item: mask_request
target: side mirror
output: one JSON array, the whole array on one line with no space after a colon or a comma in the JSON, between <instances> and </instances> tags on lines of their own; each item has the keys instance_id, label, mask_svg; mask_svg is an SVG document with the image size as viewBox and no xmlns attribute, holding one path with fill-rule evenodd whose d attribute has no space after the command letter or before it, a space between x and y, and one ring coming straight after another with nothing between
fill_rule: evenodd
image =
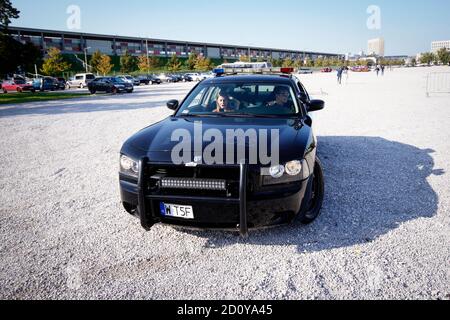
<instances>
[{"instance_id":1,"label":"side mirror","mask_svg":"<svg viewBox=\"0 0 450 320\"><path fill-rule=\"evenodd\" d=\"M311 100L308 104L308 112L311 112L323 110L325 106L325 102L322 100Z\"/></svg>"},{"instance_id":2,"label":"side mirror","mask_svg":"<svg viewBox=\"0 0 450 320\"><path fill-rule=\"evenodd\" d=\"M175 110L177 109L179 105L179 101L177 100L171 100L167 102L167 107L171 110Z\"/></svg>"}]
</instances>

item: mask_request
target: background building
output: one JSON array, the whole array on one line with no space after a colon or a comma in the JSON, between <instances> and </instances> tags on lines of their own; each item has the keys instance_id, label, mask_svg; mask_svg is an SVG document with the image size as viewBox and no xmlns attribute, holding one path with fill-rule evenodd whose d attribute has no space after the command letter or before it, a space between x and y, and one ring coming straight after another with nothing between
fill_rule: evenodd
<instances>
[{"instance_id":1,"label":"background building","mask_svg":"<svg viewBox=\"0 0 450 320\"><path fill-rule=\"evenodd\" d=\"M445 48L449 50L450 50L450 40L446 40L448 41L436 41L432 42L431 46L431 50L433 53L437 53L439 50L440 49Z\"/></svg>"},{"instance_id":2,"label":"background building","mask_svg":"<svg viewBox=\"0 0 450 320\"><path fill-rule=\"evenodd\" d=\"M252 47L222 44L204 43L157 39L151 39L108 35L90 34L71 32L14 27L9 27L8 31L14 38L23 43L28 42L32 43L45 52L51 47L55 47L61 50L65 54L69 54L76 55L85 53L89 55L98 50L104 54L115 56L119 56L127 52L133 55L143 55L148 54L152 56L165 57L169 57L175 55L181 58L188 58L189 54L193 53L213 59L219 59L231 61L237 60L242 56L249 56L254 59L283 59L287 58L296 59L309 59L314 60L319 57L336 58L342 59L344 56L340 54L281 49L258 47Z\"/></svg>"},{"instance_id":3,"label":"background building","mask_svg":"<svg viewBox=\"0 0 450 320\"><path fill-rule=\"evenodd\" d=\"M383 57L385 53L385 43L383 38L376 38L378 39L373 39L368 41L368 55L374 55L378 56Z\"/></svg>"}]
</instances>

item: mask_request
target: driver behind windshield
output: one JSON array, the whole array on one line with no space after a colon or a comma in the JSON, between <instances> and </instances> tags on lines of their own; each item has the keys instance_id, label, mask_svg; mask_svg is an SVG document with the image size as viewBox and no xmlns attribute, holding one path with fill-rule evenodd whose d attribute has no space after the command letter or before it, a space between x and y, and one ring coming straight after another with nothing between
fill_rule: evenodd
<instances>
[{"instance_id":1,"label":"driver behind windshield","mask_svg":"<svg viewBox=\"0 0 450 320\"><path fill-rule=\"evenodd\" d=\"M273 101L268 102L267 105L268 107L272 107L287 108L292 109L292 104L289 100L290 96L289 90L285 87L281 86L277 86L274 90L275 100Z\"/></svg>"}]
</instances>

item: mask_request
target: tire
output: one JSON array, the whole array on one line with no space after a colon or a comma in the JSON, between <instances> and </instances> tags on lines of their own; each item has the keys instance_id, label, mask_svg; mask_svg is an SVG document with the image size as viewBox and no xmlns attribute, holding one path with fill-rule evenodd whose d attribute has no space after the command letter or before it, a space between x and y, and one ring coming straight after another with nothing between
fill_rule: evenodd
<instances>
[{"instance_id":1,"label":"tire","mask_svg":"<svg viewBox=\"0 0 450 320\"><path fill-rule=\"evenodd\" d=\"M17 88L17 92L20 93L24 92L23 91L21 88Z\"/></svg>"},{"instance_id":2,"label":"tire","mask_svg":"<svg viewBox=\"0 0 450 320\"><path fill-rule=\"evenodd\" d=\"M127 93L132 93L134 91L132 90L127 90Z\"/></svg>"},{"instance_id":3,"label":"tire","mask_svg":"<svg viewBox=\"0 0 450 320\"><path fill-rule=\"evenodd\" d=\"M9 92L5 89L3 89L3 93L6 94Z\"/></svg>"},{"instance_id":4,"label":"tire","mask_svg":"<svg viewBox=\"0 0 450 320\"><path fill-rule=\"evenodd\" d=\"M112 94L116 95L118 92L117 88L112 88L111 91Z\"/></svg>"},{"instance_id":5,"label":"tire","mask_svg":"<svg viewBox=\"0 0 450 320\"><path fill-rule=\"evenodd\" d=\"M89 90L91 94L95 94L96 92L96 90L92 89L90 90Z\"/></svg>"},{"instance_id":6,"label":"tire","mask_svg":"<svg viewBox=\"0 0 450 320\"><path fill-rule=\"evenodd\" d=\"M324 181L323 167L320 159L316 157L314 172L310 179L305 197L302 203L302 207L298 217L299 221L303 224L310 224L316 220L320 215L323 203L325 190Z\"/></svg>"}]
</instances>

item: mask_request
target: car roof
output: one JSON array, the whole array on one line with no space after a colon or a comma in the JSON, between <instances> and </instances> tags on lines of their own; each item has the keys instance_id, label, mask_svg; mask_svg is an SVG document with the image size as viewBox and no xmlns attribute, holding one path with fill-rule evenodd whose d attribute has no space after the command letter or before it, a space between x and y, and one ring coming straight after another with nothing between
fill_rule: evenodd
<instances>
[{"instance_id":1,"label":"car roof","mask_svg":"<svg viewBox=\"0 0 450 320\"><path fill-rule=\"evenodd\" d=\"M240 75L224 76L207 79L201 83L208 84L230 83L237 82L271 82L279 84L290 84L292 83L290 75L264 75L253 74L249 75Z\"/></svg>"}]
</instances>

